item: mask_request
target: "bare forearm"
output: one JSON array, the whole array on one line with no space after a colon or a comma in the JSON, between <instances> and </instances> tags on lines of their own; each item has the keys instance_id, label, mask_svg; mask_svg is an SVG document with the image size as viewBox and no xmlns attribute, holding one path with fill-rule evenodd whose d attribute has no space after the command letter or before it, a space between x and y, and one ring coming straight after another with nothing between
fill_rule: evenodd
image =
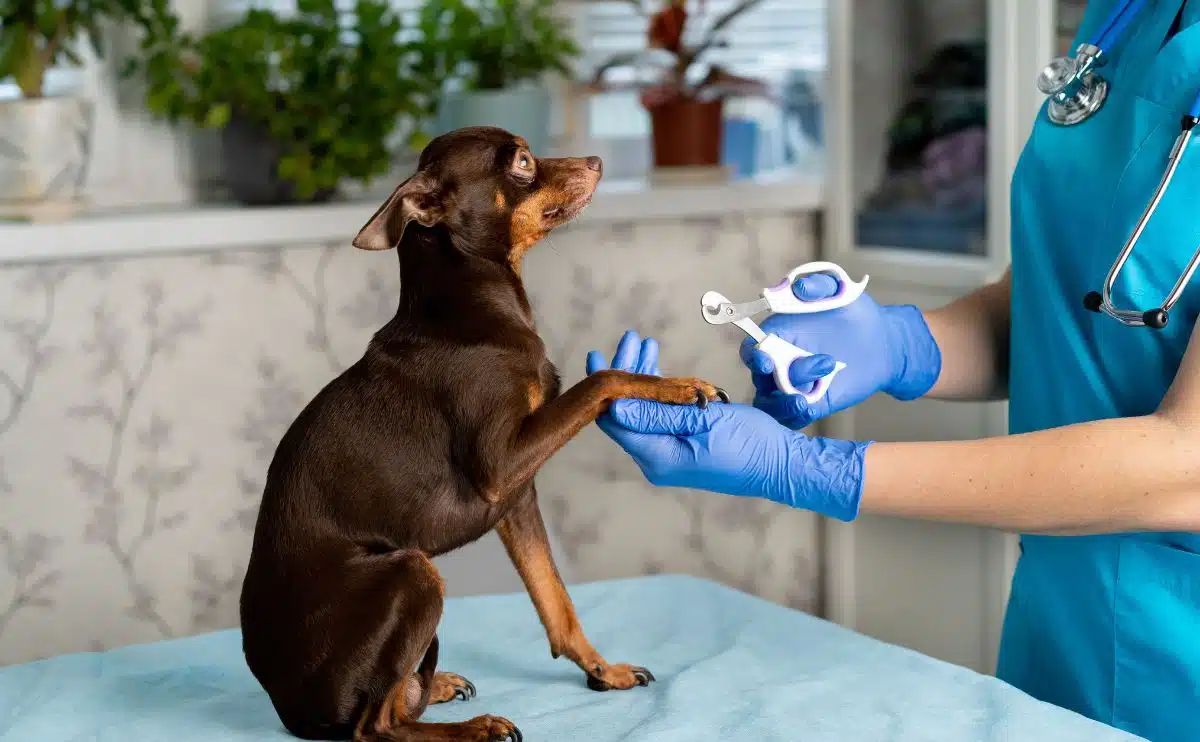
<instances>
[{"instance_id":1,"label":"bare forearm","mask_svg":"<svg viewBox=\"0 0 1200 742\"><path fill-rule=\"evenodd\" d=\"M929 443L874 443L866 451L862 512L909 518L936 520L1025 532L1086 534L1145 530L1200 531L1200 437L1192 426L1182 426L1168 415L1156 414L1142 417L1108 420L1074 425L1026 434L969 441Z\"/></svg>"},{"instance_id":2,"label":"bare forearm","mask_svg":"<svg viewBox=\"0 0 1200 742\"><path fill-rule=\"evenodd\" d=\"M937 399L967 401L988 401L1007 397L1008 381L1010 310L1010 280L1008 272L1000 281L986 286L942 308L926 313L925 319L942 355L942 367L938 380L926 396Z\"/></svg>"}]
</instances>

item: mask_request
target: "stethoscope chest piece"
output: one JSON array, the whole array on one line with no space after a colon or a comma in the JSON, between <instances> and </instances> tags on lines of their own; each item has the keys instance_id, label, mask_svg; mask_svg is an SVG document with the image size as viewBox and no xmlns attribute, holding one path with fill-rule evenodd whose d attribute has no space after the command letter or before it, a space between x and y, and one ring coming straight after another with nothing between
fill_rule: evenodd
<instances>
[{"instance_id":1,"label":"stethoscope chest piece","mask_svg":"<svg viewBox=\"0 0 1200 742\"><path fill-rule=\"evenodd\" d=\"M1037 82L1037 86L1040 92L1047 96L1054 96L1064 91L1077 76L1079 65L1074 57L1056 57L1048 63L1039 76Z\"/></svg>"},{"instance_id":2,"label":"stethoscope chest piece","mask_svg":"<svg viewBox=\"0 0 1200 742\"><path fill-rule=\"evenodd\" d=\"M1051 122L1064 126L1070 126L1083 122L1100 110L1107 98L1109 91L1109 81L1094 73L1088 71L1082 77L1071 81L1049 99L1047 106L1047 115ZM1042 76L1051 72L1049 66Z\"/></svg>"}]
</instances>

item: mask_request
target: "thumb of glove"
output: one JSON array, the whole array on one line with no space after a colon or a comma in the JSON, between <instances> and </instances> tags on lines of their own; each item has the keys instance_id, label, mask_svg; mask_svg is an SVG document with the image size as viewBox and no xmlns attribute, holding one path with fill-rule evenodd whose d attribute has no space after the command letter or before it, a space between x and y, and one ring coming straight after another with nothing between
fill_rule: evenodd
<instances>
[{"instance_id":1,"label":"thumb of glove","mask_svg":"<svg viewBox=\"0 0 1200 742\"><path fill-rule=\"evenodd\" d=\"M793 361L789 370L789 377L798 388L805 384L810 383L832 372L835 362L831 356L819 353L811 356L799 358ZM767 354L758 349L752 338L746 338L740 347L740 356L743 363L754 375L769 376L775 372L775 363Z\"/></svg>"},{"instance_id":2,"label":"thumb of glove","mask_svg":"<svg viewBox=\"0 0 1200 742\"><path fill-rule=\"evenodd\" d=\"M795 359L790 366L788 376L791 382L796 389L803 392L808 392L812 390L820 379L833 372L837 362L830 356L825 354L814 354L814 355Z\"/></svg>"},{"instance_id":3,"label":"thumb of glove","mask_svg":"<svg viewBox=\"0 0 1200 742\"><path fill-rule=\"evenodd\" d=\"M833 276L822 273L817 273L800 277L792 285L792 290L795 297L802 301L812 301L830 298L837 294L839 287L838 279Z\"/></svg>"}]
</instances>

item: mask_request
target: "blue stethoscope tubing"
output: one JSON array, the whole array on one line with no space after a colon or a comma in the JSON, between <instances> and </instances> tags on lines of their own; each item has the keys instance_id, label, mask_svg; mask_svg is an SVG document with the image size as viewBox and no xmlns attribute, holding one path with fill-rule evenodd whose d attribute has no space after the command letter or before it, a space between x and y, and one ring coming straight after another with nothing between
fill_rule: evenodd
<instances>
[{"instance_id":1,"label":"blue stethoscope tubing","mask_svg":"<svg viewBox=\"0 0 1200 742\"><path fill-rule=\"evenodd\" d=\"M1078 46L1074 56L1058 57L1049 63L1038 78L1038 88L1050 98L1046 108L1048 120L1061 126L1075 125L1091 117L1107 99L1109 83L1094 70L1106 62L1106 53L1125 33L1131 21L1145 6L1147 0L1123 0L1090 40ZM1086 310L1105 314L1128 326L1162 329L1168 323L1169 313L1200 264L1200 245L1166 297L1158 307L1150 310L1122 309L1113 305L1111 293L1120 272L1170 184L1200 120L1200 90L1196 99L1181 120L1181 130L1172 147L1160 182L1131 234L1108 271L1102 290L1089 292L1082 301Z\"/></svg>"}]
</instances>

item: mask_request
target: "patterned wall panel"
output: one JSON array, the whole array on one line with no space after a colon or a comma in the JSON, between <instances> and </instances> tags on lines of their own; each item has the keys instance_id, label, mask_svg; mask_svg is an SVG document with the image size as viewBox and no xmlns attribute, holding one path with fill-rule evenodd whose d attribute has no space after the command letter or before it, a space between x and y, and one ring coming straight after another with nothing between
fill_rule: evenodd
<instances>
[{"instance_id":1,"label":"patterned wall panel","mask_svg":"<svg viewBox=\"0 0 1200 742\"><path fill-rule=\"evenodd\" d=\"M237 595L265 470L280 435L301 407L324 383L359 356L369 335L394 312L399 288L394 253L370 254L334 243L101 261L0 266L0 663L194 633L236 625ZM661 340L663 371L706 376L746 400L751 389L737 356L738 330L708 326L699 317L698 298L708 287L746 298L815 253L809 217L728 217L712 220L582 225L557 232L527 258L525 272L545 339L568 384L580 379L587 349L611 349L624 328L634 328ZM650 488L625 455L593 427L569 444L538 477L544 510L576 579L591 580L669 570L706 576L811 611L817 598L817 522L810 514L722 496ZM485 568L512 571L506 563Z\"/></svg>"}]
</instances>

